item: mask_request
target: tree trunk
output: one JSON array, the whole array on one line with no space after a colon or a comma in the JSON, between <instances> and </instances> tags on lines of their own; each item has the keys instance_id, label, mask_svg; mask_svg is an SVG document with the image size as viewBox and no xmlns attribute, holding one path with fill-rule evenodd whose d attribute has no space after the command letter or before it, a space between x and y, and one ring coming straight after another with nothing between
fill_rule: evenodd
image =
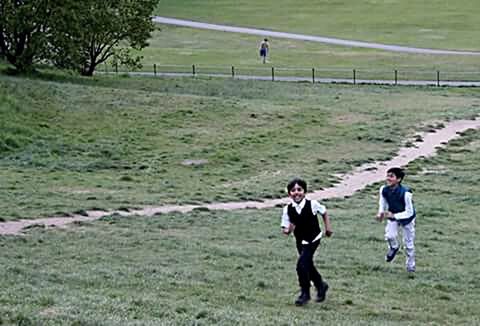
<instances>
[{"instance_id":1,"label":"tree trunk","mask_svg":"<svg viewBox=\"0 0 480 326\"><path fill-rule=\"evenodd\" d=\"M81 75L84 76L93 76L94 70L95 72L96 65L92 64L91 64L81 70Z\"/></svg>"}]
</instances>

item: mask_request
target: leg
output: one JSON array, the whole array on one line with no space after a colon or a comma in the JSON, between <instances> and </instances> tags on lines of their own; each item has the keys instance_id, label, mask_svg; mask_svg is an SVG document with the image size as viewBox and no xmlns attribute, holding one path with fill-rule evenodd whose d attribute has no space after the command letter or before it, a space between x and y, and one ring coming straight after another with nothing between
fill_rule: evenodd
<instances>
[{"instance_id":1,"label":"leg","mask_svg":"<svg viewBox=\"0 0 480 326\"><path fill-rule=\"evenodd\" d=\"M297 241L297 249L299 253L299 257L297 263L297 269L296 267L300 287L301 289L301 294L295 302L296 305L303 305L307 303L310 299L310 282L313 281L315 285L315 283L321 281L321 276L315 268L313 264L313 256L319 242L317 241L316 243L312 244L303 245Z\"/></svg>"},{"instance_id":2,"label":"leg","mask_svg":"<svg viewBox=\"0 0 480 326\"><path fill-rule=\"evenodd\" d=\"M314 265L313 259L315 251L316 251L320 244L320 240L309 245L309 248L311 252L311 256L309 272L309 277L310 279L313 283L316 288L321 288L323 282L321 274L318 271Z\"/></svg>"},{"instance_id":3,"label":"leg","mask_svg":"<svg viewBox=\"0 0 480 326\"><path fill-rule=\"evenodd\" d=\"M398 233L398 222L389 220L387 220L387 223L385 229L385 240L386 240L388 244L389 250L385 258L387 262L391 262L394 258L396 254L399 249L399 244L397 239Z\"/></svg>"},{"instance_id":4,"label":"leg","mask_svg":"<svg viewBox=\"0 0 480 326\"><path fill-rule=\"evenodd\" d=\"M297 249L299 253L299 257L297 263L297 273L299 284L302 290L309 291L310 285L311 279L312 281L312 276L316 277L320 275L313 265L313 256L318 244L314 245L309 244L307 245L303 245L297 242ZM314 268L317 275L310 275Z\"/></svg>"},{"instance_id":5,"label":"leg","mask_svg":"<svg viewBox=\"0 0 480 326\"><path fill-rule=\"evenodd\" d=\"M407 271L412 272L414 272L416 267L415 260L415 248L414 244L415 236L415 220L413 220L413 221L403 227L403 238L406 254L406 267Z\"/></svg>"}]
</instances>

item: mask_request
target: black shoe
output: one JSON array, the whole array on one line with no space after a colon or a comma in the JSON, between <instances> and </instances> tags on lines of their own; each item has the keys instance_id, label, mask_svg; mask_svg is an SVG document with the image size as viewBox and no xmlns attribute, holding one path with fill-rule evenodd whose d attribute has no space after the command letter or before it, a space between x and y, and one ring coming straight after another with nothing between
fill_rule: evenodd
<instances>
[{"instance_id":1,"label":"black shoe","mask_svg":"<svg viewBox=\"0 0 480 326\"><path fill-rule=\"evenodd\" d=\"M328 284L325 282L323 282L320 288L317 288L317 295L316 302L321 302L325 301L327 292L329 288Z\"/></svg>"},{"instance_id":2,"label":"black shoe","mask_svg":"<svg viewBox=\"0 0 480 326\"><path fill-rule=\"evenodd\" d=\"M311 299L310 296L309 292L305 291L302 291L298 298L296 299L295 304L297 306L302 306L308 303L309 300Z\"/></svg>"},{"instance_id":3,"label":"black shoe","mask_svg":"<svg viewBox=\"0 0 480 326\"><path fill-rule=\"evenodd\" d=\"M399 250L399 246L398 248L390 248L385 257L386 262L390 262L394 259L396 255Z\"/></svg>"}]
</instances>

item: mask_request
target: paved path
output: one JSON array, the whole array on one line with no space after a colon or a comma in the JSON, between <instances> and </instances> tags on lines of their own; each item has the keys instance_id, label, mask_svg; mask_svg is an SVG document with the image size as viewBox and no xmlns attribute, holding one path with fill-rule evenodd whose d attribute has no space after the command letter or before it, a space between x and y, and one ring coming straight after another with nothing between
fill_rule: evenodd
<instances>
[{"instance_id":1,"label":"paved path","mask_svg":"<svg viewBox=\"0 0 480 326\"><path fill-rule=\"evenodd\" d=\"M466 130L480 128L480 119L474 120L459 120L445 123L445 127L432 133L418 133L423 142L416 142L413 137L414 147L402 147L394 158L387 161L371 163L359 167L350 173L341 176L338 184L325 189L309 193L308 197L312 199L341 198L349 196L371 184L384 180L386 171L390 166L404 166L410 162L421 157L428 157L434 155L439 147L443 147L449 141L460 136L460 133ZM187 212L200 208L212 210L228 210L252 208L272 208L284 204L289 200L286 198L271 199L273 200L218 203L214 203L199 205L169 205L145 208L127 211L87 211L87 216L75 215L71 217L55 217L32 220L23 220L0 223L0 235L19 235L26 228L38 225L45 227L64 227L75 221L93 221L109 215L116 214L123 216L152 216L158 214L176 212Z\"/></svg>"},{"instance_id":2,"label":"paved path","mask_svg":"<svg viewBox=\"0 0 480 326\"><path fill-rule=\"evenodd\" d=\"M273 31L260 29L230 26L205 23L157 16L152 18L155 23L167 24L187 27L220 31L256 35L264 37L273 37L309 41L343 46L376 49L395 52L401 52L423 54L456 55L469 55L480 56L480 52L470 51L462 51L435 49L409 47L403 46L366 42L318 36Z\"/></svg>"},{"instance_id":3,"label":"paved path","mask_svg":"<svg viewBox=\"0 0 480 326\"><path fill-rule=\"evenodd\" d=\"M353 78L315 78L315 83L363 84L393 85L414 86L440 86L463 87L480 87L480 81L441 81L437 82L436 80L398 80L395 84L395 80L369 79L356 79L354 82ZM156 74L148 72L119 72L120 74L125 73L134 76L147 76L151 77L155 76L176 77L193 77L192 73L167 73L157 72ZM312 77L284 77L276 75L273 81L298 82L313 82ZM234 79L253 80L272 80L272 76L248 75L235 75ZM195 76L215 77L224 78L232 78L231 74L200 73L196 72ZM112 71L108 74L114 74ZM98 72L102 74L106 72Z\"/></svg>"}]
</instances>

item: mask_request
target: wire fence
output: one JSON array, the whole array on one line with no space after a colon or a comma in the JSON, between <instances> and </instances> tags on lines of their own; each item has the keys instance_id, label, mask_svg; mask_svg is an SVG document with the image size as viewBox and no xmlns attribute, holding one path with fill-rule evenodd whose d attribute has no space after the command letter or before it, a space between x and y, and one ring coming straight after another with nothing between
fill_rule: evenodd
<instances>
[{"instance_id":1,"label":"wire fence","mask_svg":"<svg viewBox=\"0 0 480 326\"><path fill-rule=\"evenodd\" d=\"M107 73L158 76L202 76L279 81L299 81L315 83L340 83L363 84L367 83L376 84L403 85L431 85L440 86L444 85L461 86L480 86L480 71L456 71L424 70L416 68L386 69L315 68L260 66L262 67L240 66L190 65L163 65L159 64L145 65L140 69L134 71L122 66L104 64L100 71Z\"/></svg>"}]
</instances>

